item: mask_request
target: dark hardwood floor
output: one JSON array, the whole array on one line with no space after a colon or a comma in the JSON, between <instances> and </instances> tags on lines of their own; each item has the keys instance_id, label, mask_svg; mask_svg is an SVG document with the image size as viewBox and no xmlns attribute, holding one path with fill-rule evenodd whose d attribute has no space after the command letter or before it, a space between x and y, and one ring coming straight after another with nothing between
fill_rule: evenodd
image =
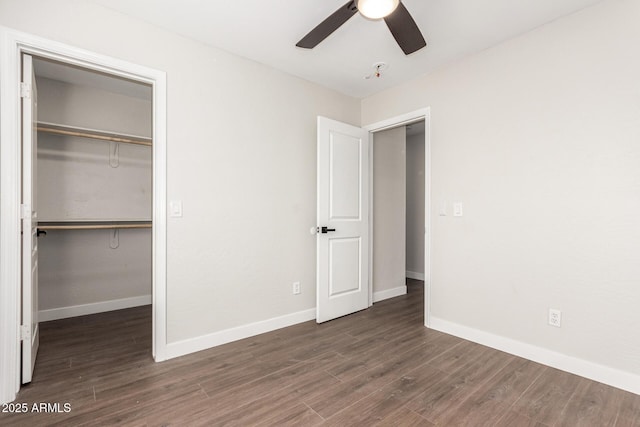
<instances>
[{"instance_id":1,"label":"dark hardwood floor","mask_svg":"<svg viewBox=\"0 0 640 427\"><path fill-rule=\"evenodd\" d=\"M33 382L22 389L15 403L27 403L30 412L34 403L51 403L70 404L70 412L54 413L0 414L1 425L130 425L134 426L187 425L252 425L408 426L455 425L484 426L640 426L640 396L623 391L423 327L423 283L409 280L409 294L375 304L373 308L320 325L308 322L161 363L154 363L151 357L151 307L143 307L41 324L41 344Z\"/></svg>"}]
</instances>

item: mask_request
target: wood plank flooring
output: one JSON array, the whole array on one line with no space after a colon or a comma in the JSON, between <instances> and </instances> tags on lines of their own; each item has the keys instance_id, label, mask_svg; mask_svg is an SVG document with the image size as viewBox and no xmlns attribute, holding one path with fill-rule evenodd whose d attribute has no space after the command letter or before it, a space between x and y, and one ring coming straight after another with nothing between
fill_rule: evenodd
<instances>
[{"instance_id":1,"label":"wood plank flooring","mask_svg":"<svg viewBox=\"0 0 640 427\"><path fill-rule=\"evenodd\" d=\"M423 282L408 280L409 294L375 304L373 308L320 325L308 322L161 363L154 363L151 357L151 309L144 307L50 322L41 324L41 344L33 382L22 389L15 403L27 403L29 414L0 414L0 425L25 426L53 425L210 426L315 426L435 426L640 426L640 396L598 383L423 327ZM60 403L61 414L31 412L34 403ZM70 404L70 412L64 412L64 403Z\"/></svg>"}]
</instances>

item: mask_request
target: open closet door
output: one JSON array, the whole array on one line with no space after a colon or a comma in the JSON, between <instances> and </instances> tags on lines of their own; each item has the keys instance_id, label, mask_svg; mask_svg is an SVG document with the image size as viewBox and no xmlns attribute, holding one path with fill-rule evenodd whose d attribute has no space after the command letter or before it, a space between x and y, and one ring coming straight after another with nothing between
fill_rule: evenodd
<instances>
[{"instance_id":1,"label":"open closet door","mask_svg":"<svg viewBox=\"0 0 640 427\"><path fill-rule=\"evenodd\" d=\"M22 204L21 208L22 226L22 322L21 330L22 350L22 384L31 382L34 367L39 343L38 312L38 264L37 199L36 195L37 179L37 99L36 85L32 57L28 55L22 55L22 82L21 86L22 108Z\"/></svg>"},{"instance_id":2,"label":"open closet door","mask_svg":"<svg viewBox=\"0 0 640 427\"><path fill-rule=\"evenodd\" d=\"M369 269L368 265L369 235L369 135L366 130L322 117L318 117L317 219L318 223L317 246L317 305L316 321L320 323L367 308L369 301Z\"/></svg>"}]
</instances>

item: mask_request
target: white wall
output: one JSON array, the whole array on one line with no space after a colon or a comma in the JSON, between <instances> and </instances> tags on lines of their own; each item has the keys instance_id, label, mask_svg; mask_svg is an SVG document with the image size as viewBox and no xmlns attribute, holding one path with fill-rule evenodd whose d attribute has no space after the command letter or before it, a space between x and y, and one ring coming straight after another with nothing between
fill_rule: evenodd
<instances>
[{"instance_id":1,"label":"white wall","mask_svg":"<svg viewBox=\"0 0 640 427\"><path fill-rule=\"evenodd\" d=\"M406 131L405 126L374 133L373 152L373 286L374 295L383 291L405 287L405 221L406 199Z\"/></svg>"},{"instance_id":2,"label":"white wall","mask_svg":"<svg viewBox=\"0 0 640 427\"><path fill-rule=\"evenodd\" d=\"M168 200L182 200L184 216L168 220L167 312L169 344L246 324L310 309L315 306L315 238L307 230L316 223L316 116L321 115L357 125L361 122L359 101L256 63L170 33L145 23L88 3L71 0L0 0L0 24L54 40L164 71L167 75L168 109ZM302 295L292 295L291 283L301 281Z\"/></svg>"},{"instance_id":3,"label":"white wall","mask_svg":"<svg viewBox=\"0 0 640 427\"><path fill-rule=\"evenodd\" d=\"M65 231L51 230L39 238L39 290L38 295L41 321L64 317L147 303L151 302L151 230L117 230L118 248L110 248L113 230ZM38 180L37 191L39 220L45 222L95 220L151 220L151 147L120 143L118 167L112 168L109 163L110 142L50 134L41 132L38 136ZM151 136L151 101L117 94L85 86L38 78L38 117L40 121L146 136Z\"/></svg>"},{"instance_id":4,"label":"white wall","mask_svg":"<svg viewBox=\"0 0 640 427\"><path fill-rule=\"evenodd\" d=\"M406 142L406 270L410 276L424 275L424 262L425 198L425 134L421 133L408 135Z\"/></svg>"},{"instance_id":5,"label":"white wall","mask_svg":"<svg viewBox=\"0 0 640 427\"><path fill-rule=\"evenodd\" d=\"M365 125L430 105L431 111L432 203L432 315L438 319L515 343L522 342L562 355L576 357L574 365L588 362L626 374L628 388L640 375L640 312L637 305L640 300L640 129L640 57L636 48L640 43L640 3L636 0L610 0L542 27L534 31L398 87L362 100L362 120ZM438 205L444 200L464 202L464 217L446 217L437 216ZM546 325L549 307L563 310L563 323L560 329Z\"/></svg>"}]
</instances>

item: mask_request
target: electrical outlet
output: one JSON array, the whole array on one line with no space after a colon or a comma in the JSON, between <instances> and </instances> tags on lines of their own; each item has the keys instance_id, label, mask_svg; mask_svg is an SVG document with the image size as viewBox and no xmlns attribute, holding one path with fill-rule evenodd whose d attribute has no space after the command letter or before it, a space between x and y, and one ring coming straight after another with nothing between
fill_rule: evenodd
<instances>
[{"instance_id":1,"label":"electrical outlet","mask_svg":"<svg viewBox=\"0 0 640 427\"><path fill-rule=\"evenodd\" d=\"M548 315L548 321L549 325L560 328L561 327L561 323L562 313L560 310L556 309L551 309L550 307Z\"/></svg>"},{"instance_id":2,"label":"electrical outlet","mask_svg":"<svg viewBox=\"0 0 640 427\"><path fill-rule=\"evenodd\" d=\"M294 282L292 286L292 291L294 295L300 294L301 293L301 289L300 282Z\"/></svg>"}]
</instances>

